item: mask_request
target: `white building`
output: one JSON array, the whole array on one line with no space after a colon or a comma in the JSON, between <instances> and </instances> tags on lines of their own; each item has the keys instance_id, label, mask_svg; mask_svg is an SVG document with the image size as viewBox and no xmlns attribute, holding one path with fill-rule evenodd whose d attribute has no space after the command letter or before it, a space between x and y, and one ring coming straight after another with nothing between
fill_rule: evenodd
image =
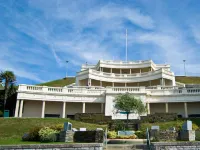
<instances>
[{"instance_id":1,"label":"white building","mask_svg":"<svg viewBox=\"0 0 200 150\"><path fill-rule=\"evenodd\" d=\"M200 114L200 88L185 88L184 84L176 82L174 74L170 69L170 65L160 64L155 64L152 60L142 61L131 61L127 62L119 61L104 61L100 60L96 65L82 65L81 71L76 74L76 83L73 84L67 87L51 87L43 86L25 85L23 84L19 85L17 101L16 104L15 117L62 117L60 118L72 117L77 113L103 113L107 116L112 116L113 119L125 119L126 115L118 113L119 114L114 113L113 101L118 94L128 92L141 99L147 106L148 110L148 114L159 112L171 113L172 112L185 117L192 116ZM130 118L138 118L137 114L131 114Z\"/></svg>"}]
</instances>

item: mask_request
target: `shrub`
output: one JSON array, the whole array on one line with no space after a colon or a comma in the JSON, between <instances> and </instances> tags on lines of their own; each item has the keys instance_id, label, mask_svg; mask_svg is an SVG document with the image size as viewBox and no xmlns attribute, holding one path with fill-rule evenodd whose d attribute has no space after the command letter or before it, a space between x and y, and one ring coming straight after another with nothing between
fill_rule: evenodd
<instances>
[{"instance_id":1,"label":"shrub","mask_svg":"<svg viewBox=\"0 0 200 150\"><path fill-rule=\"evenodd\" d=\"M119 139L136 139L138 137L135 135L131 135L129 136L125 135L121 135L116 137Z\"/></svg>"},{"instance_id":2,"label":"shrub","mask_svg":"<svg viewBox=\"0 0 200 150\"><path fill-rule=\"evenodd\" d=\"M195 139L196 141L200 141L200 131L195 131Z\"/></svg>"},{"instance_id":3,"label":"shrub","mask_svg":"<svg viewBox=\"0 0 200 150\"><path fill-rule=\"evenodd\" d=\"M88 123L103 124L107 124L112 121L111 116L105 116L105 114L99 113L76 113L75 116L75 120L84 122Z\"/></svg>"},{"instance_id":4,"label":"shrub","mask_svg":"<svg viewBox=\"0 0 200 150\"><path fill-rule=\"evenodd\" d=\"M113 131L109 131L107 134L108 138L113 139L115 139L117 136L117 132Z\"/></svg>"},{"instance_id":5,"label":"shrub","mask_svg":"<svg viewBox=\"0 0 200 150\"><path fill-rule=\"evenodd\" d=\"M39 135L39 131L40 131L42 127L36 127L32 129L28 132L29 136L29 141L39 141L40 139Z\"/></svg>"},{"instance_id":6,"label":"shrub","mask_svg":"<svg viewBox=\"0 0 200 150\"><path fill-rule=\"evenodd\" d=\"M58 124L56 125L50 126L51 129L59 131L63 131L61 130L65 127L64 126L63 124Z\"/></svg>"},{"instance_id":7,"label":"shrub","mask_svg":"<svg viewBox=\"0 0 200 150\"><path fill-rule=\"evenodd\" d=\"M25 133L22 137L22 141L30 141L30 135L27 133Z\"/></svg>"},{"instance_id":8,"label":"shrub","mask_svg":"<svg viewBox=\"0 0 200 150\"><path fill-rule=\"evenodd\" d=\"M136 131L135 134L139 139L145 139L146 137L146 132L142 131Z\"/></svg>"},{"instance_id":9,"label":"shrub","mask_svg":"<svg viewBox=\"0 0 200 150\"><path fill-rule=\"evenodd\" d=\"M192 123L192 129L194 130L198 130L199 129L198 125L197 125L194 123Z\"/></svg>"},{"instance_id":10,"label":"shrub","mask_svg":"<svg viewBox=\"0 0 200 150\"><path fill-rule=\"evenodd\" d=\"M43 127L45 128L42 128L39 132L40 141L43 142L55 142L57 139L57 135L55 135L59 132L56 130L54 130L48 127Z\"/></svg>"},{"instance_id":11,"label":"shrub","mask_svg":"<svg viewBox=\"0 0 200 150\"><path fill-rule=\"evenodd\" d=\"M0 117L3 117L3 113L0 109Z\"/></svg>"}]
</instances>

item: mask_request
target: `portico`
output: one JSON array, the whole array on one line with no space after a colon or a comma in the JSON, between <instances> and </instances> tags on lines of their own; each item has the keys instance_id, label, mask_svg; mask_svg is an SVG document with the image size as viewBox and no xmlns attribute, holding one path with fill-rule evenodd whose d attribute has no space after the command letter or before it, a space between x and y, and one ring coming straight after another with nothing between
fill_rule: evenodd
<instances>
[{"instance_id":1,"label":"portico","mask_svg":"<svg viewBox=\"0 0 200 150\"><path fill-rule=\"evenodd\" d=\"M104 113L105 108L104 107L104 103L95 103L77 102L68 102L62 101L64 102L48 101L43 101L25 100L17 100L15 112L15 117L29 117L44 118L50 116L56 116L60 118L66 118L68 114L69 115L71 116L76 114L77 113Z\"/></svg>"}]
</instances>

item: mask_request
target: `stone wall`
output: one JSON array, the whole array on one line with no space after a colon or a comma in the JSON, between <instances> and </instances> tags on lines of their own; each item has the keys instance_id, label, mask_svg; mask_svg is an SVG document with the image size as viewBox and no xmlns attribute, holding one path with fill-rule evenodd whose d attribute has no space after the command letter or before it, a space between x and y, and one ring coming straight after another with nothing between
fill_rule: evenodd
<instances>
[{"instance_id":1,"label":"stone wall","mask_svg":"<svg viewBox=\"0 0 200 150\"><path fill-rule=\"evenodd\" d=\"M34 144L28 145L0 145L0 150L9 150L7 149L17 150L22 149L20 150L26 149L44 150L46 149L51 150L56 150L54 149L59 150L103 150L103 144L99 143L94 144L92 143L89 143L85 144L38 144L32 145Z\"/></svg>"},{"instance_id":2,"label":"stone wall","mask_svg":"<svg viewBox=\"0 0 200 150\"><path fill-rule=\"evenodd\" d=\"M151 147L154 150L164 150L168 149L179 150L200 150L200 142L165 142L167 143L163 142L153 142Z\"/></svg>"},{"instance_id":3,"label":"stone wall","mask_svg":"<svg viewBox=\"0 0 200 150\"><path fill-rule=\"evenodd\" d=\"M177 141L175 140L179 139L179 133L176 131L161 130L159 131L154 130L150 130L150 139L154 141Z\"/></svg>"}]
</instances>

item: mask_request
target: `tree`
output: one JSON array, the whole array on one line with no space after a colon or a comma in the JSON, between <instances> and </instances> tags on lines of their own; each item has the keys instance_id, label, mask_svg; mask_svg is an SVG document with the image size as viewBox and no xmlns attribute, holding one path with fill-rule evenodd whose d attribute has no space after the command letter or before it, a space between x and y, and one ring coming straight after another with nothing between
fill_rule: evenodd
<instances>
[{"instance_id":1,"label":"tree","mask_svg":"<svg viewBox=\"0 0 200 150\"><path fill-rule=\"evenodd\" d=\"M139 99L138 99L132 95L128 94L130 93L127 93L119 95L115 98L115 101L114 99L115 104L114 106L118 113L119 112L121 111L126 113L127 117L126 127L128 127L128 122L130 113L135 113L141 115L141 114L146 112L146 108L142 101Z\"/></svg>"},{"instance_id":2,"label":"tree","mask_svg":"<svg viewBox=\"0 0 200 150\"><path fill-rule=\"evenodd\" d=\"M14 83L16 81L16 77L14 73L11 71L3 71L5 72L1 72L0 75L0 82L3 82L4 84L4 96L3 109L5 110L6 103L8 96L11 91L13 91Z\"/></svg>"}]
</instances>

